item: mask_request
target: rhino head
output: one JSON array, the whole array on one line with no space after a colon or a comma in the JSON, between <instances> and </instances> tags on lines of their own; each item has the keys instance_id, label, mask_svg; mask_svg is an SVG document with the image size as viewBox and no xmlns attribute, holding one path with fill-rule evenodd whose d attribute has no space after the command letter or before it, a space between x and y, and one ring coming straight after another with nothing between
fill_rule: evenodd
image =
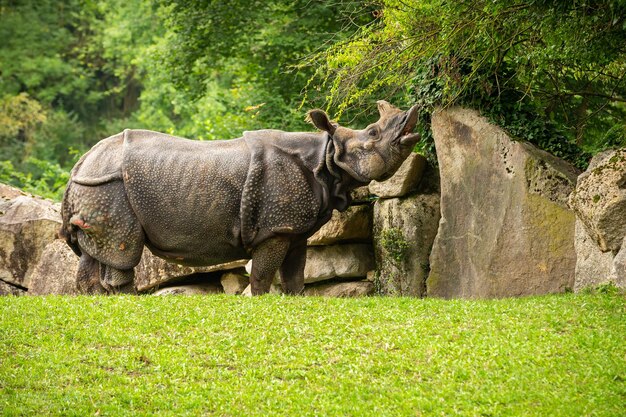
<instances>
[{"instance_id":1,"label":"rhino head","mask_svg":"<svg viewBox=\"0 0 626 417\"><path fill-rule=\"evenodd\" d=\"M382 181L392 176L397 170L410 153L413 147L420 139L419 134L412 132L416 124L418 115L418 107L414 106L405 112L385 101L381 100L377 102L380 115L379 120L362 130L355 130L344 127L332 122L324 111L316 109L309 112L309 117L312 123L319 129L328 132L335 146L334 163L359 182L367 183L373 180Z\"/></svg>"}]
</instances>

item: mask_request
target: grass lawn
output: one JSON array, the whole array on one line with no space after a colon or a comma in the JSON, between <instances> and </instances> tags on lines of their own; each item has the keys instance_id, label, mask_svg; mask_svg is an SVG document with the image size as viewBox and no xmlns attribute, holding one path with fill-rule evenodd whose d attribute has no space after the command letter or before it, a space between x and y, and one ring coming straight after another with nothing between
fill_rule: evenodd
<instances>
[{"instance_id":1,"label":"grass lawn","mask_svg":"<svg viewBox=\"0 0 626 417\"><path fill-rule=\"evenodd\" d=\"M50 415L77 416L100 415L349 416L450 416L626 416L626 298L613 292L608 294L577 294L483 301L455 301L394 298L333 299L269 296L250 298L230 296L162 297L145 296L93 297L0 297L0 415Z\"/></svg>"}]
</instances>

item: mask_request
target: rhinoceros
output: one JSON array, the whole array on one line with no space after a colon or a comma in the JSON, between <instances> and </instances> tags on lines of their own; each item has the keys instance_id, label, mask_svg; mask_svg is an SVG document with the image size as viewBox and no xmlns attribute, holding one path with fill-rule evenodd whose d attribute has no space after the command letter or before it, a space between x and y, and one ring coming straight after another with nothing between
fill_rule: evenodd
<instances>
[{"instance_id":1,"label":"rhinoceros","mask_svg":"<svg viewBox=\"0 0 626 417\"><path fill-rule=\"evenodd\" d=\"M362 130L352 130L332 122L324 111L316 109L308 112L308 120L322 132L286 132L278 130L246 131L241 138L217 141L195 141L146 130L127 130L100 141L80 159L72 170L62 203L62 235L80 259L76 280L77 288L85 293L134 292L134 268L139 262L145 245L156 255L172 262L192 266L213 265L240 259L252 258L251 291L253 295L267 293L274 276L279 270L284 293L297 295L303 291L307 239L330 219L333 209L344 211L351 202L350 191L373 180L384 180L394 173L409 154L420 136L413 132L417 119L417 106L405 112L384 101L378 101L379 120Z\"/></svg>"}]
</instances>

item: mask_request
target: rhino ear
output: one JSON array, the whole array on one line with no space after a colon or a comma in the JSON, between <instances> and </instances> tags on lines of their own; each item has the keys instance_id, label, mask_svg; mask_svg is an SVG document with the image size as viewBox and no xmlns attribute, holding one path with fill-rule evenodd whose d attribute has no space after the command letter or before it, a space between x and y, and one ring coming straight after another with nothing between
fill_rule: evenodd
<instances>
[{"instance_id":1,"label":"rhino ear","mask_svg":"<svg viewBox=\"0 0 626 417\"><path fill-rule=\"evenodd\" d=\"M327 114L323 110L317 109L313 109L308 112L306 120L311 123L320 130L325 131L332 135L333 135L337 127L337 124L331 122Z\"/></svg>"}]
</instances>

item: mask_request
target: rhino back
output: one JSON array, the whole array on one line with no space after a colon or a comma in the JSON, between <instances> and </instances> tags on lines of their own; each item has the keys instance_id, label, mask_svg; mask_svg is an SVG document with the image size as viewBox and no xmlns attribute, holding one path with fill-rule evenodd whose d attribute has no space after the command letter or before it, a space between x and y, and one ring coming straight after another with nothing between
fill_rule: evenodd
<instances>
[{"instance_id":1,"label":"rhino back","mask_svg":"<svg viewBox=\"0 0 626 417\"><path fill-rule=\"evenodd\" d=\"M89 185L99 185L117 179L121 180L121 170L123 154L124 136L127 131L125 131L102 140L92 147L86 154L82 156L73 169L71 173L71 180L80 184Z\"/></svg>"},{"instance_id":2,"label":"rhino back","mask_svg":"<svg viewBox=\"0 0 626 417\"><path fill-rule=\"evenodd\" d=\"M186 264L205 264L218 263L241 258L246 255L241 247L239 211L242 188L245 181L250 157L248 149L241 140L200 142L147 131L132 131L126 136L123 165L124 180L129 201L146 234L148 246L157 254Z\"/></svg>"}]
</instances>

